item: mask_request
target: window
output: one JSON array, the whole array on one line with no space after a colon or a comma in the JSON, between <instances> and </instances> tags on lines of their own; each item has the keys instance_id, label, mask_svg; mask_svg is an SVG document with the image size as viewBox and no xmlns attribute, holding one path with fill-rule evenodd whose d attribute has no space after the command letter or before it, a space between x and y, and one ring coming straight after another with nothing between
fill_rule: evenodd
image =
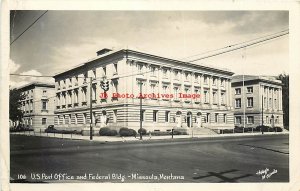
<instances>
[{"instance_id":1,"label":"window","mask_svg":"<svg viewBox=\"0 0 300 191\"><path fill-rule=\"evenodd\" d=\"M87 120L87 116L85 112L83 115L83 124L86 124Z\"/></svg>"},{"instance_id":2,"label":"window","mask_svg":"<svg viewBox=\"0 0 300 191\"><path fill-rule=\"evenodd\" d=\"M69 114L68 120L70 121L68 121L70 125L71 123L71 114Z\"/></svg>"},{"instance_id":3,"label":"window","mask_svg":"<svg viewBox=\"0 0 300 191\"><path fill-rule=\"evenodd\" d=\"M74 116L75 124L78 124L78 117L76 113Z\"/></svg>"},{"instance_id":4,"label":"window","mask_svg":"<svg viewBox=\"0 0 300 191\"><path fill-rule=\"evenodd\" d=\"M224 87L224 81L226 80L222 79L221 80L221 86Z\"/></svg>"},{"instance_id":5,"label":"window","mask_svg":"<svg viewBox=\"0 0 300 191\"><path fill-rule=\"evenodd\" d=\"M103 67L103 73L106 77L107 74L106 69L106 67Z\"/></svg>"},{"instance_id":6,"label":"window","mask_svg":"<svg viewBox=\"0 0 300 191\"><path fill-rule=\"evenodd\" d=\"M277 103L278 105L277 100L277 99L274 99L274 108L277 109Z\"/></svg>"},{"instance_id":7,"label":"window","mask_svg":"<svg viewBox=\"0 0 300 191\"><path fill-rule=\"evenodd\" d=\"M235 95L240 95L241 93L241 88L235 88Z\"/></svg>"},{"instance_id":8,"label":"window","mask_svg":"<svg viewBox=\"0 0 300 191\"><path fill-rule=\"evenodd\" d=\"M205 121L206 123L210 123L210 113L207 113L206 116Z\"/></svg>"},{"instance_id":9,"label":"window","mask_svg":"<svg viewBox=\"0 0 300 191\"><path fill-rule=\"evenodd\" d=\"M265 108L267 105L267 99L268 98L264 97L264 104L263 104Z\"/></svg>"},{"instance_id":10,"label":"window","mask_svg":"<svg viewBox=\"0 0 300 191\"><path fill-rule=\"evenodd\" d=\"M217 85L216 84L217 79L215 78L213 78L213 85Z\"/></svg>"},{"instance_id":11,"label":"window","mask_svg":"<svg viewBox=\"0 0 300 191\"><path fill-rule=\"evenodd\" d=\"M253 87L247 87L247 93L253 93Z\"/></svg>"},{"instance_id":12,"label":"window","mask_svg":"<svg viewBox=\"0 0 300 191\"><path fill-rule=\"evenodd\" d=\"M163 77L165 77L166 79L167 75L167 69L163 68Z\"/></svg>"},{"instance_id":13,"label":"window","mask_svg":"<svg viewBox=\"0 0 300 191\"><path fill-rule=\"evenodd\" d=\"M269 116L266 116L266 123L269 123Z\"/></svg>"},{"instance_id":14,"label":"window","mask_svg":"<svg viewBox=\"0 0 300 191\"><path fill-rule=\"evenodd\" d=\"M178 71L176 71L178 70L174 71L174 77L177 78L178 76Z\"/></svg>"},{"instance_id":15,"label":"window","mask_svg":"<svg viewBox=\"0 0 300 191\"><path fill-rule=\"evenodd\" d=\"M76 90L78 89L74 90L74 99L75 103L78 103L78 90Z\"/></svg>"},{"instance_id":16,"label":"window","mask_svg":"<svg viewBox=\"0 0 300 191\"><path fill-rule=\"evenodd\" d=\"M119 81L115 80L113 82L113 89L114 87L113 92L114 93L118 93L118 82Z\"/></svg>"},{"instance_id":17,"label":"window","mask_svg":"<svg viewBox=\"0 0 300 191\"><path fill-rule=\"evenodd\" d=\"M254 116L247 116L247 124L254 124Z\"/></svg>"},{"instance_id":18,"label":"window","mask_svg":"<svg viewBox=\"0 0 300 191\"><path fill-rule=\"evenodd\" d=\"M42 118L42 125L48 124L47 123L47 118Z\"/></svg>"},{"instance_id":19,"label":"window","mask_svg":"<svg viewBox=\"0 0 300 191\"><path fill-rule=\"evenodd\" d=\"M277 116L275 120L275 123L278 124L279 124L279 116Z\"/></svg>"},{"instance_id":20,"label":"window","mask_svg":"<svg viewBox=\"0 0 300 191\"><path fill-rule=\"evenodd\" d=\"M76 76L75 79L75 85L78 85L78 76Z\"/></svg>"},{"instance_id":21,"label":"window","mask_svg":"<svg viewBox=\"0 0 300 191\"><path fill-rule=\"evenodd\" d=\"M217 104L217 92L213 92L213 104Z\"/></svg>"},{"instance_id":22,"label":"window","mask_svg":"<svg viewBox=\"0 0 300 191\"><path fill-rule=\"evenodd\" d=\"M269 108L273 107L272 106L272 98L269 98Z\"/></svg>"},{"instance_id":23,"label":"window","mask_svg":"<svg viewBox=\"0 0 300 191\"><path fill-rule=\"evenodd\" d=\"M113 122L116 123L117 121L117 110L113 110Z\"/></svg>"},{"instance_id":24,"label":"window","mask_svg":"<svg viewBox=\"0 0 300 191\"><path fill-rule=\"evenodd\" d=\"M194 77L196 84L198 81L198 75L196 74L195 73Z\"/></svg>"},{"instance_id":25,"label":"window","mask_svg":"<svg viewBox=\"0 0 300 191\"><path fill-rule=\"evenodd\" d=\"M218 123L218 113L216 113L215 116L215 123Z\"/></svg>"},{"instance_id":26,"label":"window","mask_svg":"<svg viewBox=\"0 0 300 191\"><path fill-rule=\"evenodd\" d=\"M247 107L253 107L253 97L248 97L247 100Z\"/></svg>"},{"instance_id":27,"label":"window","mask_svg":"<svg viewBox=\"0 0 300 191\"><path fill-rule=\"evenodd\" d=\"M163 93L165 94L169 93L167 92L168 86L164 85L163 85Z\"/></svg>"},{"instance_id":28,"label":"window","mask_svg":"<svg viewBox=\"0 0 300 191\"><path fill-rule=\"evenodd\" d=\"M204 92L204 103L209 103L209 92L210 91L206 90Z\"/></svg>"},{"instance_id":29,"label":"window","mask_svg":"<svg viewBox=\"0 0 300 191\"><path fill-rule=\"evenodd\" d=\"M158 112L159 111L155 110L153 112L153 122L157 122L158 118Z\"/></svg>"},{"instance_id":30,"label":"window","mask_svg":"<svg viewBox=\"0 0 300 191\"><path fill-rule=\"evenodd\" d=\"M166 111L165 114L165 122L169 122L170 120L170 111Z\"/></svg>"},{"instance_id":31,"label":"window","mask_svg":"<svg viewBox=\"0 0 300 191\"><path fill-rule=\"evenodd\" d=\"M189 79L189 73L185 73L185 80L188 81Z\"/></svg>"},{"instance_id":32,"label":"window","mask_svg":"<svg viewBox=\"0 0 300 191\"><path fill-rule=\"evenodd\" d=\"M174 87L174 95L176 100L178 100L178 92L179 88L178 87Z\"/></svg>"},{"instance_id":33,"label":"window","mask_svg":"<svg viewBox=\"0 0 300 191\"><path fill-rule=\"evenodd\" d=\"M225 114L223 114L223 123L226 123L227 121L227 115Z\"/></svg>"},{"instance_id":34,"label":"window","mask_svg":"<svg viewBox=\"0 0 300 191\"><path fill-rule=\"evenodd\" d=\"M114 63L114 67L115 73L118 73L118 64L116 63Z\"/></svg>"},{"instance_id":35,"label":"window","mask_svg":"<svg viewBox=\"0 0 300 191\"><path fill-rule=\"evenodd\" d=\"M141 121L145 121L145 110L142 110L141 113Z\"/></svg>"},{"instance_id":36,"label":"window","mask_svg":"<svg viewBox=\"0 0 300 191\"><path fill-rule=\"evenodd\" d=\"M96 79L96 69L93 69L92 72L93 76L91 77L94 79Z\"/></svg>"},{"instance_id":37,"label":"window","mask_svg":"<svg viewBox=\"0 0 300 191\"><path fill-rule=\"evenodd\" d=\"M84 87L82 90L82 102L86 102L86 89Z\"/></svg>"},{"instance_id":38,"label":"window","mask_svg":"<svg viewBox=\"0 0 300 191\"><path fill-rule=\"evenodd\" d=\"M46 101L42 101L42 110L47 110L47 102Z\"/></svg>"},{"instance_id":39,"label":"window","mask_svg":"<svg viewBox=\"0 0 300 191\"><path fill-rule=\"evenodd\" d=\"M138 64L137 66L138 68L138 72L141 73L143 69L143 65L142 64Z\"/></svg>"},{"instance_id":40,"label":"window","mask_svg":"<svg viewBox=\"0 0 300 191\"><path fill-rule=\"evenodd\" d=\"M208 77L206 76L204 76L204 84L208 84Z\"/></svg>"},{"instance_id":41,"label":"window","mask_svg":"<svg viewBox=\"0 0 300 191\"><path fill-rule=\"evenodd\" d=\"M225 104L225 101L224 103L225 99L225 93L223 91L221 94L221 104Z\"/></svg>"},{"instance_id":42,"label":"window","mask_svg":"<svg viewBox=\"0 0 300 191\"><path fill-rule=\"evenodd\" d=\"M156 76L156 68L155 67L151 67L151 72L152 76Z\"/></svg>"},{"instance_id":43,"label":"window","mask_svg":"<svg viewBox=\"0 0 300 191\"><path fill-rule=\"evenodd\" d=\"M151 90L151 93L155 93L155 84L151 84L150 86Z\"/></svg>"},{"instance_id":44,"label":"window","mask_svg":"<svg viewBox=\"0 0 300 191\"><path fill-rule=\"evenodd\" d=\"M235 99L235 108L241 108L241 99L239 98L237 99Z\"/></svg>"},{"instance_id":45,"label":"window","mask_svg":"<svg viewBox=\"0 0 300 191\"><path fill-rule=\"evenodd\" d=\"M199 101L199 96L198 98L199 90L200 89L195 89L194 92L196 96L196 97L195 101Z\"/></svg>"},{"instance_id":46,"label":"window","mask_svg":"<svg viewBox=\"0 0 300 191\"><path fill-rule=\"evenodd\" d=\"M235 123L237 124L241 124L241 116L236 116L235 119Z\"/></svg>"}]
</instances>

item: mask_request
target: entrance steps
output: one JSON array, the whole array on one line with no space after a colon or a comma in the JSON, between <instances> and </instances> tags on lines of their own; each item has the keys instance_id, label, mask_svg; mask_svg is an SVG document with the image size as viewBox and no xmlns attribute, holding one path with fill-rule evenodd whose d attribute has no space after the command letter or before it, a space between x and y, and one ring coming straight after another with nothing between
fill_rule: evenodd
<instances>
[{"instance_id":1,"label":"entrance steps","mask_svg":"<svg viewBox=\"0 0 300 191\"><path fill-rule=\"evenodd\" d=\"M201 128L191 128L187 129L187 133L190 135L212 135L217 134L216 132L211 129L207 128L203 128L203 127Z\"/></svg>"}]
</instances>

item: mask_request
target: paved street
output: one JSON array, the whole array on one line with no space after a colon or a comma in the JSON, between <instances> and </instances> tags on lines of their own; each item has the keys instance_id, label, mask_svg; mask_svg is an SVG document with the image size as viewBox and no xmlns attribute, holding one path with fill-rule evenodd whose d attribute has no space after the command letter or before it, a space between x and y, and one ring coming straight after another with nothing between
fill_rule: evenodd
<instances>
[{"instance_id":1,"label":"paved street","mask_svg":"<svg viewBox=\"0 0 300 191\"><path fill-rule=\"evenodd\" d=\"M270 135L235 137L203 138L172 140L156 140L141 142L112 142L108 143L100 142L92 142L84 140L70 140L53 138L18 135L11 135L11 174L12 182L20 182L20 178L26 178L25 182L138 182L211 182L215 183L222 182L285 182L289 181L289 153L288 149L289 139L288 135ZM265 177L263 171L266 171ZM256 173L260 171L260 175Z\"/></svg>"}]
</instances>

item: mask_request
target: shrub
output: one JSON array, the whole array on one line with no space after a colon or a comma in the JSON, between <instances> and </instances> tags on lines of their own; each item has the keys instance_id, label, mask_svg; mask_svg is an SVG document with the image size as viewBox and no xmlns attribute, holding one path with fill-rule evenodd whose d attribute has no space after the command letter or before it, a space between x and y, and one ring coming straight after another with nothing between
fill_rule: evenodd
<instances>
[{"instance_id":1,"label":"shrub","mask_svg":"<svg viewBox=\"0 0 300 191\"><path fill-rule=\"evenodd\" d=\"M187 132L180 131L174 130L173 133L173 135L187 135ZM172 132L169 133L172 135Z\"/></svg>"},{"instance_id":2,"label":"shrub","mask_svg":"<svg viewBox=\"0 0 300 191\"><path fill-rule=\"evenodd\" d=\"M122 128L119 130L119 135L122 136L126 137L129 136L136 136L137 133L134 129Z\"/></svg>"},{"instance_id":3,"label":"shrub","mask_svg":"<svg viewBox=\"0 0 300 191\"><path fill-rule=\"evenodd\" d=\"M270 127L268 126L262 125L264 126L260 125L256 127L256 131L268 132L268 131Z\"/></svg>"},{"instance_id":4,"label":"shrub","mask_svg":"<svg viewBox=\"0 0 300 191\"><path fill-rule=\"evenodd\" d=\"M171 135L171 132L164 131L160 132L162 131L153 131L152 133L151 131L151 136L160 136Z\"/></svg>"},{"instance_id":5,"label":"shrub","mask_svg":"<svg viewBox=\"0 0 300 191\"><path fill-rule=\"evenodd\" d=\"M139 134L146 135L147 131L146 129L142 128L143 129L139 129L138 132Z\"/></svg>"},{"instance_id":6,"label":"shrub","mask_svg":"<svg viewBox=\"0 0 300 191\"><path fill-rule=\"evenodd\" d=\"M243 127L238 127L237 125L234 129L234 133L243 133Z\"/></svg>"},{"instance_id":7,"label":"shrub","mask_svg":"<svg viewBox=\"0 0 300 191\"><path fill-rule=\"evenodd\" d=\"M274 131L277 132L282 132L284 130L280 127L274 127Z\"/></svg>"},{"instance_id":8,"label":"shrub","mask_svg":"<svg viewBox=\"0 0 300 191\"><path fill-rule=\"evenodd\" d=\"M101 128L99 132L99 135L102 136L116 136L117 135L117 131L115 130L111 130L110 128L104 127L105 128Z\"/></svg>"}]
</instances>

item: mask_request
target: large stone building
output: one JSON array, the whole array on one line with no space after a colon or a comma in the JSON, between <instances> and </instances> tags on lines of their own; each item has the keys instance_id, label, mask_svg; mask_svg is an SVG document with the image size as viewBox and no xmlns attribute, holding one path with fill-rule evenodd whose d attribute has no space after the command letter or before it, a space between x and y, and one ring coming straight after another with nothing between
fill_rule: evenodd
<instances>
[{"instance_id":1,"label":"large stone building","mask_svg":"<svg viewBox=\"0 0 300 191\"><path fill-rule=\"evenodd\" d=\"M267 76L259 76L245 75L243 79L243 75L233 76L232 83L232 90L234 109L235 122L235 126L246 127L254 128L262 124L267 126L274 127L283 127L282 95L282 83L280 80L276 80L275 77ZM245 114L245 122L244 119L244 112Z\"/></svg>"},{"instance_id":2,"label":"large stone building","mask_svg":"<svg viewBox=\"0 0 300 191\"><path fill-rule=\"evenodd\" d=\"M26 127L32 128L36 131L42 131L50 125L54 125L54 118L55 96L55 85L46 83L36 82L31 83L19 88L24 95L25 93L25 99L21 101L23 116L21 123Z\"/></svg>"},{"instance_id":3,"label":"large stone building","mask_svg":"<svg viewBox=\"0 0 300 191\"><path fill-rule=\"evenodd\" d=\"M89 61L71 69L60 73L54 76L56 85L56 96L55 125L57 129L72 129L81 130L85 128L89 129L90 118L92 118L94 130L98 130L102 127L109 127L113 128L128 127L138 130L140 123L140 100L138 96L140 92L140 83L142 83L142 94L146 94L146 98L142 100L142 111L141 119L144 128L151 131L157 130L164 131L174 128L190 129L191 128L232 129L234 126L233 109L231 103L231 78L233 73L227 70L214 68L167 58L162 57L136 51L124 49L116 51L112 51L108 49L104 49L97 52L97 57ZM103 96L104 91L100 87L103 77L109 81L110 88L107 92L107 97ZM90 94L92 97L92 116L90 116ZM193 97L184 97L183 94L198 95ZM90 79L92 79L92 92L90 92ZM112 97L118 93L119 97Z\"/></svg>"}]
</instances>

